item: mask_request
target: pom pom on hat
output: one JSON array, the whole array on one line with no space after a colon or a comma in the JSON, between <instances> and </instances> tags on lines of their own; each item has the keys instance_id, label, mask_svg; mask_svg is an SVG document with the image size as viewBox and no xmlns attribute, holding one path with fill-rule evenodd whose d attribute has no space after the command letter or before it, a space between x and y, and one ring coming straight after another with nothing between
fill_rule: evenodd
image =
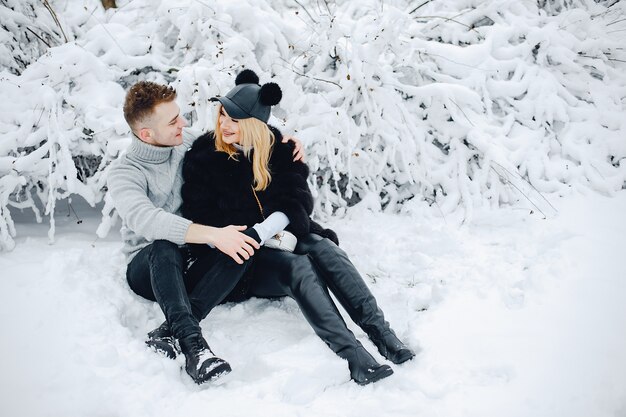
<instances>
[{"instance_id":1,"label":"pom pom on hat","mask_svg":"<svg viewBox=\"0 0 626 417\"><path fill-rule=\"evenodd\" d=\"M267 124L271 114L271 107L279 103L282 98L282 92L279 86L274 82L267 83L262 86L259 85L259 78L255 72L248 69L244 69L236 76L235 83L237 85L224 96L217 96L210 99L212 101L219 101L229 115L235 119L255 118Z\"/></svg>"},{"instance_id":2,"label":"pom pom on hat","mask_svg":"<svg viewBox=\"0 0 626 417\"><path fill-rule=\"evenodd\" d=\"M263 85L259 92L259 102L264 105L268 106L272 106L278 104L282 98L282 92L280 88L276 83L271 82Z\"/></svg>"},{"instance_id":3,"label":"pom pom on hat","mask_svg":"<svg viewBox=\"0 0 626 417\"><path fill-rule=\"evenodd\" d=\"M259 78L255 72L249 69L245 69L239 73L236 77L235 81L235 85L246 84L259 84Z\"/></svg>"}]
</instances>

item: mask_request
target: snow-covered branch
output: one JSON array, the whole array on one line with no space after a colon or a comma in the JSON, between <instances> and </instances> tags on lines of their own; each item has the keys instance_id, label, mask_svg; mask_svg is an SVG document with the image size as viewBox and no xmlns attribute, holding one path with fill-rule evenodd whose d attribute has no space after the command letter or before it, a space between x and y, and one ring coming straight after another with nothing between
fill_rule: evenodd
<instances>
[{"instance_id":1,"label":"snow-covered branch","mask_svg":"<svg viewBox=\"0 0 626 417\"><path fill-rule=\"evenodd\" d=\"M623 108L626 96L626 6L623 2L580 0L541 0L536 2L451 0L415 2L405 1L249 1L117 1L117 9L104 10L99 0L88 0L82 8L58 0L50 2L5 0L1 2L0 57L0 247L11 249L16 232L10 210L29 208L39 222L44 214L52 219L57 199L77 194L93 205L104 200L106 168L128 143L128 130L120 111L126 87L143 78L175 85L183 112L197 129L210 129L214 116L208 98L231 88L234 74L244 67L255 69L266 83L272 76L283 88L285 96L272 122L305 141L313 174L311 183L317 195L317 215L340 213L364 199L372 207L391 211L410 210L412 201L427 201L444 214L462 220L470 219L475 209L525 201L540 212L552 209L542 193L565 193L572 188L590 189L609 195L626 186L626 128ZM102 234L110 227L115 214L107 204Z\"/></svg>"}]
</instances>

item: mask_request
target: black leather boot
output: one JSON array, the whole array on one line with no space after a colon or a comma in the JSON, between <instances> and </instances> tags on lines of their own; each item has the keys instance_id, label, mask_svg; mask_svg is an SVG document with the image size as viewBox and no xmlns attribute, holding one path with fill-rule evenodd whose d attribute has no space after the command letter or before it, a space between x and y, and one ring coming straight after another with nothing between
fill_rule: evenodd
<instances>
[{"instance_id":1,"label":"black leather boot","mask_svg":"<svg viewBox=\"0 0 626 417\"><path fill-rule=\"evenodd\" d=\"M222 376L231 372L231 366L225 361L215 356L209 347L206 341L201 334L196 333L180 339L179 341L182 352L185 356L186 360L185 370L198 385L208 381L214 380Z\"/></svg>"},{"instance_id":2,"label":"black leather boot","mask_svg":"<svg viewBox=\"0 0 626 417\"><path fill-rule=\"evenodd\" d=\"M383 365L379 364L363 346L360 346L355 348L348 348L336 353L341 357L348 361L352 379L359 385L365 385L376 382L393 374L392 368L384 364Z\"/></svg>"},{"instance_id":3,"label":"black leather boot","mask_svg":"<svg viewBox=\"0 0 626 417\"><path fill-rule=\"evenodd\" d=\"M178 344L172 333L170 328L167 322L163 322L160 326L148 333L148 340L144 343L155 351L164 355L171 359L175 359L181 352Z\"/></svg>"},{"instance_id":4,"label":"black leather boot","mask_svg":"<svg viewBox=\"0 0 626 417\"><path fill-rule=\"evenodd\" d=\"M348 361L351 377L357 384L364 385L375 382L393 374L393 370L387 365L380 365L360 343L347 327L329 294L326 287L314 271L311 262L309 267L295 264L294 277L301 277L292 284L293 297L298 303L303 313L314 330L335 353ZM308 276L304 271L309 268L313 271Z\"/></svg>"},{"instance_id":5,"label":"black leather boot","mask_svg":"<svg viewBox=\"0 0 626 417\"><path fill-rule=\"evenodd\" d=\"M415 357L415 353L397 338L394 332L389 328L380 335L377 330L368 333L370 338L383 356L395 364L401 364Z\"/></svg>"},{"instance_id":6,"label":"black leather boot","mask_svg":"<svg viewBox=\"0 0 626 417\"><path fill-rule=\"evenodd\" d=\"M396 365L411 359L415 356L414 352L399 340L384 317L382 310L378 307L375 298L345 252L327 239L323 239L313 234L309 234L299 241L297 251L307 253L312 259L322 278L354 322L366 332L381 354Z\"/></svg>"},{"instance_id":7,"label":"black leather boot","mask_svg":"<svg viewBox=\"0 0 626 417\"><path fill-rule=\"evenodd\" d=\"M352 379L359 384L364 385L377 381L392 374L393 370L387 365L381 365L370 355L347 327L328 292L327 287L319 277L308 256L275 251L258 254L256 273L261 273L264 279L254 281L250 288L255 296L272 296L281 295L276 291L272 291L272 286L279 287L283 295L289 295L297 302L303 314L317 335L339 356L347 360Z\"/></svg>"}]
</instances>

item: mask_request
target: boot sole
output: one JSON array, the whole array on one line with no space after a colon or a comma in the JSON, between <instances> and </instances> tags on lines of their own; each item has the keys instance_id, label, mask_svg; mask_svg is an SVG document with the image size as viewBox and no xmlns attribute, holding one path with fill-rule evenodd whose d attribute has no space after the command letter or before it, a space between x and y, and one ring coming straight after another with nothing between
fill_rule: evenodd
<instances>
[{"instance_id":1,"label":"boot sole","mask_svg":"<svg viewBox=\"0 0 626 417\"><path fill-rule=\"evenodd\" d=\"M197 384L201 384L214 381L230 373L232 370L228 363L224 362L213 369L200 380L196 381Z\"/></svg>"},{"instance_id":2,"label":"boot sole","mask_svg":"<svg viewBox=\"0 0 626 417\"><path fill-rule=\"evenodd\" d=\"M148 340L145 343L151 350L170 359L176 359L179 352L167 342L161 341Z\"/></svg>"},{"instance_id":3,"label":"boot sole","mask_svg":"<svg viewBox=\"0 0 626 417\"><path fill-rule=\"evenodd\" d=\"M393 358L396 360L392 360L393 363L397 365L399 365L413 359L415 356L416 355L412 352L406 352L406 353L402 355L397 358Z\"/></svg>"},{"instance_id":4,"label":"boot sole","mask_svg":"<svg viewBox=\"0 0 626 417\"><path fill-rule=\"evenodd\" d=\"M378 369L368 378L364 381L354 381L358 384L362 386L377 382L378 381L392 375L394 373L392 368L386 365L383 365Z\"/></svg>"}]
</instances>

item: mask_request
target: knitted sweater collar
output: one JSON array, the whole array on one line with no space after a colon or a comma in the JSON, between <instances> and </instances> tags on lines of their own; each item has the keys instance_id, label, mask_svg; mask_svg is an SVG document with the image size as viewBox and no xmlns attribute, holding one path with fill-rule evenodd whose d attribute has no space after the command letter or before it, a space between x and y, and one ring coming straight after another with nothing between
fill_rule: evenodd
<instances>
[{"instance_id":1,"label":"knitted sweater collar","mask_svg":"<svg viewBox=\"0 0 626 417\"><path fill-rule=\"evenodd\" d=\"M133 136L131 144L127 152L139 159L145 162L156 163L161 163L166 161L170 158L173 148L174 147L160 147L148 144Z\"/></svg>"}]
</instances>

